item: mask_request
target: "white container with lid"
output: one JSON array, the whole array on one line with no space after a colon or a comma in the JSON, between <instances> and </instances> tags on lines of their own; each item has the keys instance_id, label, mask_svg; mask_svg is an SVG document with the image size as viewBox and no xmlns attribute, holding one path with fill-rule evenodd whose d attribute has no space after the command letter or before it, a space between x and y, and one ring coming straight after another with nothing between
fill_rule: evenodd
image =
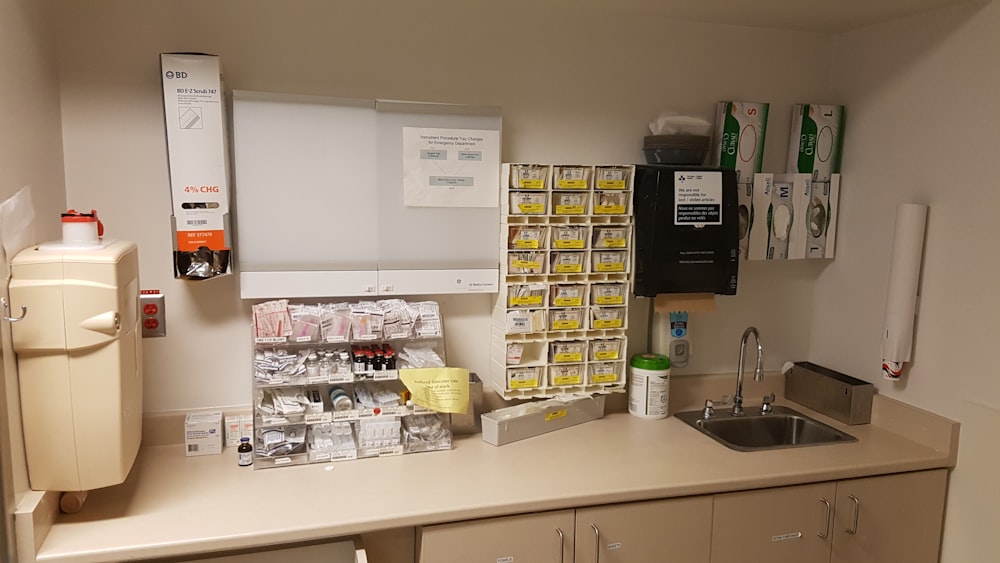
<instances>
[{"instance_id":1,"label":"white container with lid","mask_svg":"<svg viewBox=\"0 0 1000 563\"><path fill-rule=\"evenodd\" d=\"M62 230L63 236L62 242L64 246L79 247L100 246L103 233L103 226L99 220L95 209L88 212L81 212L71 209L61 215Z\"/></svg>"},{"instance_id":2,"label":"white container with lid","mask_svg":"<svg viewBox=\"0 0 1000 563\"><path fill-rule=\"evenodd\" d=\"M630 363L629 386L629 413L635 416L648 419L661 419L668 416L670 362L669 358L663 355L648 353L634 355Z\"/></svg>"}]
</instances>

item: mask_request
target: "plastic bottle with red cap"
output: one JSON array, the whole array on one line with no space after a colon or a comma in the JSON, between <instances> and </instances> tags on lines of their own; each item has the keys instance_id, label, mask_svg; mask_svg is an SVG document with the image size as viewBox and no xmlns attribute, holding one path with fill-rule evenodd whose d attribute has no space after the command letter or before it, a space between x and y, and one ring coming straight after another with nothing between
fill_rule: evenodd
<instances>
[{"instance_id":1,"label":"plastic bottle with red cap","mask_svg":"<svg viewBox=\"0 0 1000 563\"><path fill-rule=\"evenodd\" d=\"M88 213L70 209L66 212L61 214L61 219L64 245L77 246L99 246L104 233L103 225L99 219L96 210L92 210Z\"/></svg>"}]
</instances>

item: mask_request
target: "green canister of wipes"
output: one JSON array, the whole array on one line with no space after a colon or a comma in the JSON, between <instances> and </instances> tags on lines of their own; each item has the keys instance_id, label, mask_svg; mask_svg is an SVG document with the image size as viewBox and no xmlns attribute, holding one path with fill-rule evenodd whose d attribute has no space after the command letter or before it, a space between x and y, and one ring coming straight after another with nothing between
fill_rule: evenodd
<instances>
[{"instance_id":1,"label":"green canister of wipes","mask_svg":"<svg viewBox=\"0 0 1000 563\"><path fill-rule=\"evenodd\" d=\"M663 355L648 353L633 355L630 364L629 387L629 413L642 418L653 419L661 419L668 416L670 362L669 358Z\"/></svg>"}]
</instances>

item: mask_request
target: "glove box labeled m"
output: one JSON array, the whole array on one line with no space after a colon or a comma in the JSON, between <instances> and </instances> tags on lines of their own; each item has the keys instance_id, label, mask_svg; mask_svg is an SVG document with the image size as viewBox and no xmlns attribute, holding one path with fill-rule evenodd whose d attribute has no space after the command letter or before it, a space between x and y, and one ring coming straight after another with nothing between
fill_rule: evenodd
<instances>
[{"instance_id":1,"label":"glove box labeled m","mask_svg":"<svg viewBox=\"0 0 1000 563\"><path fill-rule=\"evenodd\" d=\"M736 171L693 167L636 165L634 203L635 229L635 260L634 289L635 295L651 297L664 293L708 293L734 295L737 290L739 221Z\"/></svg>"}]
</instances>

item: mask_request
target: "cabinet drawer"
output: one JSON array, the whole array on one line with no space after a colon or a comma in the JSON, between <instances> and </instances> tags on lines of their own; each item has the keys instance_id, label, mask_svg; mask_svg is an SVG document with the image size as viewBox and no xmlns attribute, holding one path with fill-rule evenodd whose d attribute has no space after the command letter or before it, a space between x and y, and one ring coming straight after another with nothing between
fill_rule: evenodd
<instances>
[{"instance_id":1,"label":"cabinet drawer","mask_svg":"<svg viewBox=\"0 0 1000 563\"><path fill-rule=\"evenodd\" d=\"M245 552L234 551L230 554L198 560L209 563L270 563L276 561L294 561L298 563L368 563L368 558L360 538L350 538L332 542L313 544L304 544L261 551L257 550Z\"/></svg>"},{"instance_id":2,"label":"cabinet drawer","mask_svg":"<svg viewBox=\"0 0 1000 563\"><path fill-rule=\"evenodd\" d=\"M558 511L423 527L418 534L418 563L571 563L573 559L574 510Z\"/></svg>"}]
</instances>

